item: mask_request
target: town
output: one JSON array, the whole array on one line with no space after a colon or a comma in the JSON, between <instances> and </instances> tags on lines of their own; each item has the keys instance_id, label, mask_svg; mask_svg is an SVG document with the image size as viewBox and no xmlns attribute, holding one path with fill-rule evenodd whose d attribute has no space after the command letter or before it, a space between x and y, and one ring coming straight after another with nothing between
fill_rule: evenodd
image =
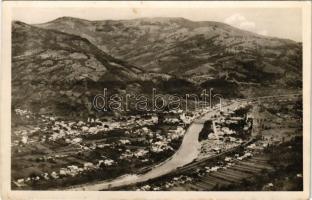
<instances>
[{"instance_id":1,"label":"town","mask_svg":"<svg viewBox=\"0 0 312 200\"><path fill-rule=\"evenodd\" d=\"M13 161L12 167L14 182L13 187L23 188L34 187L50 187L62 185L70 185L72 181L83 183L88 180L90 176L94 179L110 179L122 174L135 172L139 170L143 171L171 156L179 146L183 137L185 131L192 120L208 110L204 109L186 113L181 110L172 111L155 114L136 115L118 118L108 117L101 119L88 118L86 121L68 121L52 116L34 114L27 110L15 109L15 118L23 125L13 131L12 138L12 152L14 155L14 159L19 160L18 164ZM36 125L30 124L36 120Z\"/></svg>"},{"instance_id":2,"label":"town","mask_svg":"<svg viewBox=\"0 0 312 200\"><path fill-rule=\"evenodd\" d=\"M19 125L14 127L12 137L12 152L14 156L12 162L12 187L20 189L46 189L62 187L70 188L95 182L109 182L128 174L136 174L143 177L141 181L135 181L123 186L115 186L110 183L108 189L152 190L213 190L241 184L240 182L253 175L245 172L253 169L252 173L259 175L259 171L249 165L252 169L242 166L243 171L237 167L247 162L257 162L264 157L264 161L269 162L268 150L288 142L297 137L303 137L297 122L301 121L299 104L293 104L294 99L282 100L272 104L264 102L260 104L251 100L227 100L221 111L219 103L212 108L199 109L192 111L175 110L120 117L89 118L84 121L71 121L53 116L35 114L29 111L20 109L15 109L14 122ZM189 133L194 123L202 124L202 128L198 133L196 155L189 163L178 165L173 161L183 146L183 142ZM156 177L148 175L160 168L169 165L171 159L176 166L166 173L160 172ZM261 161L265 169L275 170L271 165L266 165ZM213 177L211 173L219 173L218 177ZM302 172L298 171L298 177L302 176ZM298 110L291 114L290 110Z\"/></svg>"}]
</instances>

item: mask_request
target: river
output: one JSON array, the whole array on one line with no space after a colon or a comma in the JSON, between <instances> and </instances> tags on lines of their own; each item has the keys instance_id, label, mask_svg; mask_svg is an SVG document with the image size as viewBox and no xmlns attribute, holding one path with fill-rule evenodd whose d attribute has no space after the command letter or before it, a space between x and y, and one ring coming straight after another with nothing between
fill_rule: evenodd
<instances>
[{"instance_id":1,"label":"river","mask_svg":"<svg viewBox=\"0 0 312 200\"><path fill-rule=\"evenodd\" d=\"M172 157L161 163L155 166L149 171L144 174L136 174L124 175L112 180L108 181L97 182L97 183L80 186L75 186L70 188L69 190L87 190L93 191L106 190L113 187L117 187L129 185L147 181L147 180L155 178L169 173L175 170L179 167L183 166L193 161L198 156L200 149L200 144L198 140L199 134L203 127L203 122L209 119L214 115L218 113L216 109L205 114L198 119L193 122L186 131L180 147ZM234 104L224 107L224 108L229 108L235 105L235 102Z\"/></svg>"}]
</instances>

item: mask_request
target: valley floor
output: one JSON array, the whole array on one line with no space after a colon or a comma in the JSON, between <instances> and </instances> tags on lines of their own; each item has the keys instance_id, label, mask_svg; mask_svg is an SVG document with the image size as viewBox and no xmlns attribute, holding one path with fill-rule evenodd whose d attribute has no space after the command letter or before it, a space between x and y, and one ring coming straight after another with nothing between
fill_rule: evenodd
<instances>
[{"instance_id":1,"label":"valley floor","mask_svg":"<svg viewBox=\"0 0 312 200\"><path fill-rule=\"evenodd\" d=\"M12 138L12 189L28 189L43 190L47 189L96 190L191 190L199 191L222 190L302 190L302 155L299 150L302 146L302 108L301 101L295 98L283 98L278 100L274 99L269 102L262 102L247 100L238 100L230 102L224 106L222 113L216 108L209 110L194 111L188 120L191 124L176 120L170 120L165 123L159 122L157 116L150 114L143 116L133 116L123 119L76 121L67 121L44 115L39 116L22 110L17 110L18 117L14 124ZM32 124L35 118L37 122Z\"/></svg>"}]
</instances>

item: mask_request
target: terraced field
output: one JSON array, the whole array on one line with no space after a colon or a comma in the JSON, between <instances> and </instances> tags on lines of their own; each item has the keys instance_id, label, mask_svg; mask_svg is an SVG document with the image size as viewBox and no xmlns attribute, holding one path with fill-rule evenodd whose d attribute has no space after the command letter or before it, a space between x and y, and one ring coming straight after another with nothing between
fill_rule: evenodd
<instances>
[{"instance_id":1,"label":"terraced field","mask_svg":"<svg viewBox=\"0 0 312 200\"><path fill-rule=\"evenodd\" d=\"M212 172L206 174L200 177L195 181L191 183L176 186L171 188L170 190L175 191L179 190L188 191L207 191L216 190L220 188L224 188L228 187L232 185L241 183L245 180L261 175L264 172L270 172L274 171L273 167L269 163L270 158L266 155L260 155L244 160L235 160L232 166Z\"/></svg>"}]
</instances>

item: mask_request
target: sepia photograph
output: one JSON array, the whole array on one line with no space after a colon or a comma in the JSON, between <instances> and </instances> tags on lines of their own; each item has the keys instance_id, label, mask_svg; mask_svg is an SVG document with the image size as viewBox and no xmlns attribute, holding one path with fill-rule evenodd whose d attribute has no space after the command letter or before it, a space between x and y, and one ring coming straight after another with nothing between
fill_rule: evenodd
<instances>
[{"instance_id":1,"label":"sepia photograph","mask_svg":"<svg viewBox=\"0 0 312 200\"><path fill-rule=\"evenodd\" d=\"M201 195L201 199L214 197L213 192L225 193L246 191L268 195L273 192L289 192L286 198L306 199L310 185L310 144L309 129L310 125L311 25L310 17L311 2L191 2L5 2L3 9L2 37L1 104L1 171L2 195L5 190L19 195L18 199L30 199L31 195L49 191L55 194L77 195L88 200L87 192L100 192L116 199L130 198L129 194L150 194L147 196L183 193ZM124 192L119 196L112 192ZM233 193L226 198L234 198Z\"/></svg>"}]
</instances>

